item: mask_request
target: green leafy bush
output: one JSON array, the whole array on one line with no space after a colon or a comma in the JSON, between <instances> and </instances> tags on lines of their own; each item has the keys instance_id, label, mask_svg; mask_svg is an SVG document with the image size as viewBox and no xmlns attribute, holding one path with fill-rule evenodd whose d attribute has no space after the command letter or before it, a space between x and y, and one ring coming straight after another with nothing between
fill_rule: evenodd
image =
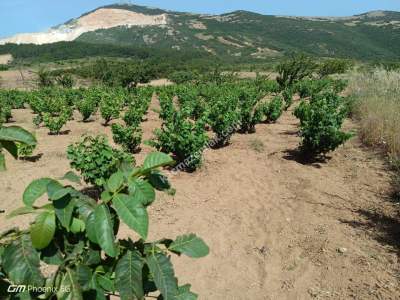
<instances>
[{"instance_id":1,"label":"green leafy bush","mask_svg":"<svg viewBox=\"0 0 400 300\"><path fill-rule=\"evenodd\" d=\"M128 126L138 127L143 120L149 108L152 98L154 91L153 87L140 87L142 88L137 88L128 96L129 102L125 104L127 105L127 109L124 115L123 119Z\"/></svg>"},{"instance_id":2,"label":"green leafy bush","mask_svg":"<svg viewBox=\"0 0 400 300\"><path fill-rule=\"evenodd\" d=\"M25 102L27 102L27 99L30 92L21 91L17 90L0 90L0 106L5 104L9 105L12 109L21 109L25 108Z\"/></svg>"},{"instance_id":3,"label":"green leafy bush","mask_svg":"<svg viewBox=\"0 0 400 300\"><path fill-rule=\"evenodd\" d=\"M60 134L62 128L67 122L70 118L71 114L71 111L66 110L61 113L61 114L57 115L53 115L49 113L44 113L43 116L43 122L45 126L49 129L50 134L55 135Z\"/></svg>"},{"instance_id":4,"label":"green leafy bush","mask_svg":"<svg viewBox=\"0 0 400 300\"><path fill-rule=\"evenodd\" d=\"M277 121L279 119L283 112L283 101L281 97L279 96L275 96L265 107L265 113L267 121L273 123Z\"/></svg>"},{"instance_id":5,"label":"green leafy bush","mask_svg":"<svg viewBox=\"0 0 400 300\"><path fill-rule=\"evenodd\" d=\"M118 97L116 93L112 93L111 91L104 91L102 95L102 96L99 107L100 107L100 113L105 122L104 123L106 126L112 119L116 119L119 118L123 103L123 98Z\"/></svg>"},{"instance_id":6,"label":"green leafy bush","mask_svg":"<svg viewBox=\"0 0 400 300\"><path fill-rule=\"evenodd\" d=\"M168 102L165 98L163 107L165 107L168 111L168 113L162 109L160 113L165 118L161 128L154 131L155 138L149 142L150 145L165 153L172 153L179 164L180 163L185 163L185 169L190 171L194 170L200 166L202 162L202 155L208 140L208 137L205 130L206 120L202 119L195 121L188 118L186 113L175 109L170 98ZM169 102L169 106L165 104Z\"/></svg>"},{"instance_id":7,"label":"green leafy bush","mask_svg":"<svg viewBox=\"0 0 400 300\"><path fill-rule=\"evenodd\" d=\"M139 127L141 123L143 120L143 116L144 116L143 112L139 109L133 104L132 104L128 106L128 108L123 117L124 122L129 126L135 127Z\"/></svg>"},{"instance_id":8,"label":"green leafy bush","mask_svg":"<svg viewBox=\"0 0 400 300\"><path fill-rule=\"evenodd\" d=\"M17 145L18 151L18 157L23 159L29 157L33 155L33 151L35 150L36 146L37 145L31 145L19 144Z\"/></svg>"},{"instance_id":9,"label":"green leafy bush","mask_svg":"<svg viewBox=\"0 0 400 300\"><path fill-rule=\"evenodd\" d=\"M302 101L295 111L295 116L300 119L300 134L302 138L301 147L303 151L313 156L324 155L327 153L336 149L346 141L352 137L352 134L344 132L341 129L344 120L348 112L343 98L329 92L328 94L320 95L313 98L309 101Z\"/></svg>"},{"instance_id":10,"label":"green leafy bush","mask_svg":"<svg viewBox=\"0 0 400 300\"><path fill-rule=\"evenodd\" d=\"M64 89L54 88L44 88L39 90L31 92L29 96L29 103L31 108L35 114L42 115L46 113L52 116L59 116L63 114L68 114L68 120L72 115L72 110L71 106L68 102L67 94L66 94Z\"/></svg>"},{"instance_id":11,"label":"green leafy bush","mask_svg":"<svg viewBox=\"0 0 400 300\"><path fill-rule=\"evenodd\" d=\"M91 116L93 116L97 111L99 105L105 93L105 89L100 87L92 87L85 90L81 91L81 95L75 96L74 99L74 105L79 112L82 116L82 120L85 122L89 120Z\"/></svg>"},{"instance_id":12,"label":"green leafy bush","mask_svg":"<svg viewBox=\"0 0 400 300\"><path fill-rule=\"evenodd\" d=\"M37 127L39 128L41 124L43 121L43 116L40 114L36 115L33 119L33 124Z\"/></svg>"},{"instance_id":13,"label":"green leafy bush","mask_svg":"<svg viewBox=\"0 0 400 300\"><path fill-rule=\"evenodd\" d=\"M29 144L21 143L17 143L18 157L19 158L25 159L32 156L34 151L35 150L37 145L35 144ZM34 135L35 139L37 138Z\"/></svg>"},{"instance_id":14,"label":"green leafy bush","mask_svg":"<svg viewBox=\"0 0 400 300\"><path fill-rule=\"evenodd\" d=\"M4 123L10 122L9 121L12 117L12 113L11 106L7 103L4 100L0 99L0 125Z\"/></svg>"},{"instance_id":15,"label":"green leafy bush","mask_svg":"<svg viewBox=\"0 0 400 300\"><path fill-rule=\"evenodd\" d=\"M294 92L293 88L286 87L282 92L282 96L284 100L285 104L284 109L287 110L290 108L293 103Z\"/></svg>"},{"instance_id":16,"label":"green leafy bush","mask_svg":"<svg viewBox=\"0 0 400 300\"><path fill-rule=\"evenodd\" d=\"M336 80L328 78L317 80L303 80L297 83L295 89L299 94L300 98L304 98L313 97L319 94L329 92L337 94L343 91L347 86L347 81L343 80Z\"/></svg>"},{"instance_id":17,"label":"green leafy bush","mask_svg":"<svg viewBox=\"0 0 400 300\"><path fill-rule=\"evenodd\" d=\"M11 213L8 217L14 217L24 214L36 214L36 220L25 230L14 229L3 233L0 240L0 271L2 275L2 285L6 289L12 284L48 288L35 291L30 290L18 293L14 297L26 299L69 299L74 300L107 299L112 295L118 294L121 299L144 299L158 291L160 299L197 299L197 295L190 291L190 285L179 285L169 255L174 254L197 258L208 255L209 249L202 239L193 234L180 235L175 240L166 238L152 242L148 241L149 219L147 208L155 201L156 196L155 189L166 190L170 186L166 177L157 170L174 162L167 155L160 153L152 153L146 157L143 166L135 168L127 165L113 173L104 182L104 191L99 199L90 197L69 185L65 185L54 179L44 178L33 181L26 189L23 196L24 206ZM128 239L124 240L117 239L119 228L121 222L135 232L137 240ZM46 195L49 201L44 207L35 205L37 199ZM63 179L79 183L79 177L70 172ZM45 276L42 272L41 266L53 266ZM8 297L6 291L1 297Z\"/></svg>"},{"instance_id":18,"label":"green leafy bush","mask_svg":"<svg viewBox=\"0 0 400 300\"><path fill-rule=\"evenodd\" d=\"M323 78L329 75L336 74L342 74L349 70L352 66L352 63L348 61L340 59L330 59L325 61L318 66L318 71L317 69L320 78Z\"/></svg>"},{"instance_id":19,"label":"green leafy bush","mask_svg":"<svg viewBox=\"0 0 400 300\"><path fill-rule=\"evenodd\" d=\"M130 153L135 153L139 150L142 139L143 133L140 127L129 126L125 126L120 124L113 124L112 129L113 139L116 144L121 145L124 150Z\"/></svg>"},{"instance_id":20,"label":"green leafy bush","mask_svg":"<svg viewBox=\"0 0 400 300\"><path fill-rule=\"evenodd\" d=\"M117 171L118 167L125 161L129 161L134 162L133 157L121 151L112 148L108 143L104 136L90 137L92 136L85 136L80 142L70 145L67 151L67 156L70 161L70 164L72 168L80 172L85 182L99 186L101 186L107 178Z\"/></svg>"},{"instance_id":21,"label":"green leafy bush","mask_svg":"<svg viewBox=\"0 0 400 300\"><path fill-rule=\"evenodd\" d=\"M257 76L255 80L251 80L250 83L255 85L258 89L261 92L265 94L270 93L277 93L280 91L280 87L276 80L269 80L268 77L257 74Z\"/></svg>"},{"instance_id":22,"label":"green leafy bush","mask_svg":"<svg viewBox=\"0 0 400 300\"><path fill-rule=\"evenodd\" d=\"M240 116L240 131L243 133L254 133L256 124L260 123L263 119L263 110L264 108L261 102L262 95L259 91L255 86L240 86L238 91L239 97L238 108Z\"/></svg>"},{"instance_id":23,"label":"green leafy bush","mask_svg":"<svg viewBox=\"0 0 400 300\"><path fill-rule=\"evenodd\" d=\"M190 71L175 71L168 76L168 79L177 84L181 84L186 83L193 81L198 77L197 75Z\"/></svg>"},{"instance_id":24,"label":"green leafy bush","mask_svg":"<svg viewBox=\"0 0 400 300\"><path fill-rule=\"evenodd\" d=\"M239 95L232 87L224 86L226 87L218 86L211 86L207 92L207 96L209 103L208 115L207 116L208 122L216 136L215 141L217 142L215 146L220 147L228 145L230 141L231 136L236 132L240 122L240 113L237 107L238 107Z\"/></svg>"}]
</instances>

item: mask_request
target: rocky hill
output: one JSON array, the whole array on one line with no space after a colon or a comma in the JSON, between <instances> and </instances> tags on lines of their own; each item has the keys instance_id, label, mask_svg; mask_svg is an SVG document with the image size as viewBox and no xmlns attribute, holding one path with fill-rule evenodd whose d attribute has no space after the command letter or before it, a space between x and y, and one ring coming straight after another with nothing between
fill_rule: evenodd
<instances>
[{"instance_id":1,"label":"rocky hill","mask_svg":"<svg viewBox=\"0 0 400 300\"><path fill-rule=\"evenodd\" d=\"M214 55L235 57L258 58L278 57L292 51L302 51L313 55L330 57L335 56L362 59L397 59L400 54L400 12L376 11L354 16L338 18L320 17L300 17L263 15L246 11L237 11L220 15L206 15L168 11L133 5L111 5L97 9L42 33L22 34L6 39L0 40L0 44L10 43L23 44L43 44L64 41L78 41L97 44L109 44L121 46L141 46L155 48L183 50L196 49Z\"/></svg>"}]
</instances>

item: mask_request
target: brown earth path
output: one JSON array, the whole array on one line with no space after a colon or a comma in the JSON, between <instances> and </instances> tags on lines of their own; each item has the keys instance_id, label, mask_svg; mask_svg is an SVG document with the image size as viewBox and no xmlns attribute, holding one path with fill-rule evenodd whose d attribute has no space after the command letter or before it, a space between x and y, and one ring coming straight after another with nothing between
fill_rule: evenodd
<instances>
[{"instance_id":1,"label":"brown earth path","mask_svg":"<svg viewBox=\"0 0 400 300\"><path fill-rule=\"evenodd\" d=\"M398 252L397 243L400 226L395 218L395 209L387 196L390 185L390 175L384 162L374 153L361 147L356 137L334 153L328 162L307 164L296 158L295 150L299 142L297 122L290 112L286 112L277 124L264 124L257 126L257 133L250 135L237 134L233 137L231 145L223 149L206 151L204 165L201 170L191 174L181 173L170 178L177 191L175 196L160 194L158 200L150 210L151 222L151 238L174 237L183 233L193 232L204 238L211 248L209 257L198 260L183 257L173 258L180 283L192 283L194 291L200 294L200 298L209 300L288 299L400 299ZM70 131L68 135L48 136L45 127L35 130L40 144L36 153L44 155L36 162L26 162L7 159L9 170L0 175L0 208L9 211L20 206L22 191L31 180L41 177L59 177L69 170L65 153L66 145L77 140L84 132L110 134L110 129L101 126L98 117L93 123L84 123L71 120L65 128ZM16 123L34 131L31 121L32 115L29 110L14 111ZM143 123L146 138L151 137L151 130L160 125L157 115L151 111L147 122ZM31 219L5 220L3 213L0 218L0 230L17 225L21 226L28 223ZM150 149L145 146L136 159L140 162ZM135 236L129 231L122 229L121 236ZM355 128L349 120L347 127Z\"/></svg>"}]
</instances>

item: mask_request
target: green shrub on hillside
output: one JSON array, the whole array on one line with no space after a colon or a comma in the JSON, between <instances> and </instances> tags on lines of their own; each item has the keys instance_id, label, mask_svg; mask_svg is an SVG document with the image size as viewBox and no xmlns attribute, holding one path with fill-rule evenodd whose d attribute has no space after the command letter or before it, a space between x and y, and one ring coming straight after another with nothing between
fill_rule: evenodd
<instances>
[{"instance_id":1,"label":"green shrub on hillside","mask_svg":"<svg viewBox=\"0 0 400 300\"><path fill-rule=\"evenodd\" d=\"M191 82L195 80L198 76L191 71L175 71L168 76L168 79L177 84L181 84Z\"/></svg>"},{"instance_id":2,"label":"green shrub on hillside","mask_svg":"<svg viewBox=\"0 0 400 300\"><path fill-rule=\"evenodd\" d=\"M320 78L323 78L329 75L336 74L342 74L349 70L352 66L352 63L348 61L339 59L331 59L325 61L318 66L318 70L317 71Z\"/></svg>"},{"instance_id":3,"label":"green shrub on hillside","mask_svg":"<svg viewBox=\"0 0 400 300\"><path fill-rule=\"evenodd\" d=\"M293 55L277 66L276 70L279 74L276 80L282 90L288 87L291 87L299 81L311 76L317 67L313 60L305 55L301 54L302 55Z\"/></svg>"}]
</instances>

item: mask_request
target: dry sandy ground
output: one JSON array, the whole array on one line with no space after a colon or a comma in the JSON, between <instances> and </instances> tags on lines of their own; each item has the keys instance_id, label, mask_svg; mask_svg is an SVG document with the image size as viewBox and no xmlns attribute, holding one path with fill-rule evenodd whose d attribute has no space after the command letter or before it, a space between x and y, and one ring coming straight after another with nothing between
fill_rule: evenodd
<instances>
[{"instance_id":1,"label":"dry sandy ground","mask_svg":"<svg viewBox=\"0 0 400 300\"><path fill-rule=\"evenodd\" d=\"M334 153L328 162L307 164L298 159L295 152L299 142L297 122L290 112L286 112L277 124L257 126L257 133L252 135L234 135L231 146L218 150L210 150L205 153L205 163L201 170L191 174L181 173L170 179L177 191L175 196L162 195L150 210L151 220L151 238L174 237L182 233L195 232L206 240L211 250L209 257L198 260L183 257L174 259L177 275L183 283L190 282L200 298L209 300L288 299L400 299L398 252L399 225L394 206L387 197L390 184L390 176L385 165L377 155L361 147L356 137ZM44 176L59 177L69 170L65 152L67 145L77 140L85 132L110 135L110 129L100 125L100 120L96 119L93 123L69 122L66 129L71 131L67 135L49 136L45 128L35 129L39 144L36 154L44 154L37 162L14 161L8 157L8 171L0 175L0 208L9 211L20 206L23 188L32 180ZM31 121L32 115L29 110L14 111L16 123L34 131ZM143 123L146 138L151 137L151 130L160 125L155 112L150 112L148 121ZM21 226L28 223L30 219L14 220L5 220L4 215L0 215L0 228L4 229L17 225ZM139 163L150 149L143 146L143 152L136 156ZM136 236L123 228L122 235ZM346 126L354 128L350 122Z\"/></svg>"},{"instance_id":2,"label":"dry sandy ground","mask_svg":"<svg viewBox=\"0 0 400 300\"><path fill-rule=\"evenodd\" d=\"M24 69L22 70L16 70L0 71L0 87L10 89L20 89L22 90L27 89L31 89L36 88L36 83L37 77L35 69ZM155 86L163 86L173 84L172 82L167 79L155 79L146 84L139 84L139 86L144 86L148 85ZM76 86L86 86L90 84L89 80L79 78Z\"/></svg>"},{"instance_id":3,"label":"dry sandy ground","mask_svg":"<svg viewBox=\"0 0 400 300\"><path fill-rule=\"evenodd\" d=\"M11 54L3 54L5 55L0 55L0 65L3 64L7 64L13 60L13 58Z\"/></svg>"},{"instance_id":4,"label":"dry sandy ground","mask_svg":"<svg viewBox=\"0 0 400 300\"><path fill-rule=\"evenodd\" d=\"M35 86L35 80L36 76L33 70L28 69L24 69L22 70L12 70L4 71L0 72L0 87L10 89L27 89L34 88Z\"/></svg>"}]
</instances>

